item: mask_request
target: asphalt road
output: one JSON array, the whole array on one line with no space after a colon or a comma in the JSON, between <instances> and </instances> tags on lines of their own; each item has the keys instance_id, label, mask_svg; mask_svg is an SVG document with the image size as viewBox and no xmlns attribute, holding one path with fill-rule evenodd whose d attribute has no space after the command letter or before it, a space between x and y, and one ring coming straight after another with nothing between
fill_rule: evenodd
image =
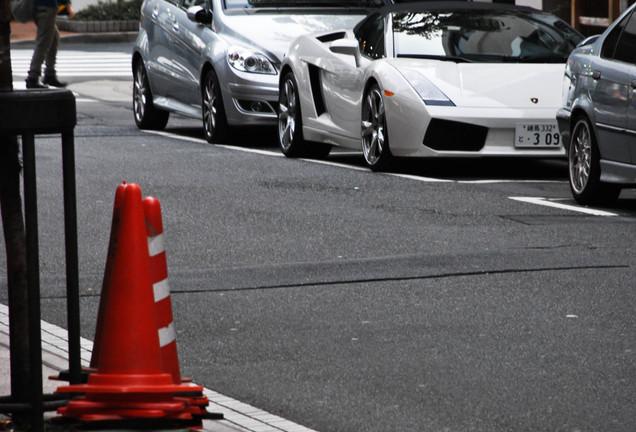
<instances>
[{"instance_id":1,"label":"asphalt road","mask_svg":"<svg viewBox=\"0 0 636 432\"><path fill-rule=\"evenodd\" d=\"M323 161L289 160L278 154L272 130L241 131L227 147L205 144L198 121L173 117L164 135L141 132L135 127L129 101L98 101L80 95L75 133L82 319L82 335L92 340L108 244L115 187L123 181L139 183L144 194L158 198L162 205L173 307L182 374L212 389L321 432L336 431L631 431L636 417L636 305L634 300L636 193L626 190L615 207L601 209L616 216L596 216L553 205L572 205L563 161L466 160L454 161L403 161L391 175L366 171L360 154L339 153ZM59 138L38 137L37 155L43 319L65 327L65 287ZM6 277L0 277L0 302L6 302ZM6 275L5 258L0 255L0 273ZM541 198L537 204L511 198Z\"/></svg>"}]
</instances>

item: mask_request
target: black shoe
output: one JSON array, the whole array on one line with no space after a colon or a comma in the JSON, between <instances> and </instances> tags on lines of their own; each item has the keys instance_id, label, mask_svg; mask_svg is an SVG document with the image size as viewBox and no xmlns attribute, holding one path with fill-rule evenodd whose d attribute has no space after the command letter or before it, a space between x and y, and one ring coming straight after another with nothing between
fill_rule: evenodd
<instances>
[{"instance_id":1,"label":"black shoe","mask_svg":"<svg viewBox=\"0 0 636 432\"><path fill-rule=\"evenodd\" d=\"M43 79L42 82L44 84L49 85L54 87L63 88L67 86L67 82L60 82L55 75L47 75L45 74Z\"/></svg>"},{"instance_id":2,"label":"black shoe","mask_svg":"<svg viewBox=\"0 0 636 432\"><path fill-rule=\"evenodd\" d=\"M38 78L34 79L28 78L25 80L26 84L26 88L29 89L45 89L49 87L41 83L40 82Z\"/></svg>"}]
</instances>

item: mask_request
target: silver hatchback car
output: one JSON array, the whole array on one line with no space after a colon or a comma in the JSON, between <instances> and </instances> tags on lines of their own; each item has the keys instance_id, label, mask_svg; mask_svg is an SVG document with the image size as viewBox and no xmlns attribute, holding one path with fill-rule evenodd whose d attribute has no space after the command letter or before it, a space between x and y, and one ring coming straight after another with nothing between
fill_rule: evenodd
<instances>
[{"instance_id":1,"label":"silver hatchback car","mask_svg":"<svg viewBox=\"0 0 636 432\"><path fill-rule=\"evenodd\" d=\"M371 9L385 5L383 0L144 0L141 12L140 31L133 50L132 63L134 79L133 96L134 119L138 127L144 129L163 129L171 112L202 119L206 141L213 143L227 140L230 127L242 125L275 125L277 118L279 67L290 43L295 37L306 33L354 27Z\"/></svg>"},{"instance_id":2,"label":"silver hatchback car","mask_svg":"<svg viewBox=\"0 0 636 432\"><path fill-rule=\"evenodd\" d=\"M563 107L557 113L557 121L565 142L568 158L570 188L576 201L583 205L606 204L614 202L618 197L622 188L636 186L636 20L636 4L627 10L602 34L583 41L570 55L566 67L563 94Z\"/></svg>"}]
</instances>

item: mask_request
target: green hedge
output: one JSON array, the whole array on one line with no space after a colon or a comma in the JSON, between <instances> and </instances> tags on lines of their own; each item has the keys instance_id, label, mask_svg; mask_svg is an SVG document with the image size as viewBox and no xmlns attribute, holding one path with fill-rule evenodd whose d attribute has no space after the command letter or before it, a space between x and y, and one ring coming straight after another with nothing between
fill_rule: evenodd
<instances>
[{"instance_id":1,"label":"green hedge","mask_svg":"<svg viewBox=\"0 0 636 432\"><path fill-rule=\"evenodd\" d=\"M133 20L139 20L140 16L140 11L143 0L119 0L115 1L99 1L98 4L89 6L77 12L74 16L73 20L88 21L100 21Z\"/></svg>"}]
</instances>

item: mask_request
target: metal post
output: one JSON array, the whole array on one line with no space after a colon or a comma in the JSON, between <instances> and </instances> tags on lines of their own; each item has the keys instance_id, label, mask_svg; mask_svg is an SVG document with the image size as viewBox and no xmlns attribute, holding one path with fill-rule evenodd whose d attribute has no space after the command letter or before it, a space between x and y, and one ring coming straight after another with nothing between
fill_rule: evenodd
<instances>
[{"instance_id":1,"label":"metal post","mask_svg":"<svg viewBox=\"0 0 636 432\"><path fill-rule=\"evenodd\" d=\"M62 132L62 150L64 201L66 258L67 286L67 312L69 355L69 383L78 385L81 381L80 321L79 288L77 237L76 192L74 156L74 140L73 131Z\"/></svg>"},{"instance_id":2,"label":"metal post","mask_svg":"<svg viewBox=\"0 0 636 432\"><path fill-rule=\"evenodd\" d=\"M79 383L81 378L79 300L77 233L73 130L76 124L76 109L74 95L68 90L0 92L0 136L22 136L24 187L25 230L23 236L26 246L26 283L22 293L10 293L9 311L11 340L11 358L12 394L8 397L0 396L0 412L17 414L28 423L31 430L42 431L44 427L44 410L56 409L60 404L59 397L51 395L46 402L43 392L42 363L40 281L39 251L38 240L35 135L57 133L62 134L62 149L67 287L67 313L69 329L69 368L72 383ZM16 391L14 377L18 372L28 376L28 380L21 381L28 391ZM28 343L14 344L17 334L15 329L17 323L24 339L28 338ZM29 366L26 370L14 368L19 358ZM16 350L23 347L28 353L28 359Z\"/></svg>"},{"instance_id":3,"label":"metal post","mask_svg":"<svg viewBox=\"0 0 636 432\"><path fill-rule=\"evenodd\" d=\"M27 274L29 345L29 363L30 369L29 398L31 405L31 430L39 431L43 430L42 354L41 350L40 299L39 255L38 236L36 175L34 133L24 133L22 137L24 165L25 220L27 253Z\"/></svg>"}]
</instances>

